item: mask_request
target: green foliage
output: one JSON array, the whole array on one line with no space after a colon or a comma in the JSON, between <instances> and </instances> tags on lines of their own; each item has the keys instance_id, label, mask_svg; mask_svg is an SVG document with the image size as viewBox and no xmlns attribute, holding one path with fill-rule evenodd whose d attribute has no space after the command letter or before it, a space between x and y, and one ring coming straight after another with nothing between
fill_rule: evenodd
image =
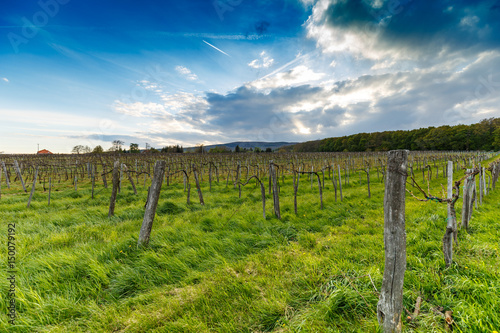
<instances>
[{"instance_id":1,"label":"green foliage","mask_svg":"<svg viewBox=\"0 0 500 333\"><path fill-rule=\"evenodd\" d=\"M184 151L183 147L179 145L172 145L170 146L166 146L161 149L161 152L164 153L183 153Z\"/></svg>"},{"instance_id":2,"label":"green foliage","mask_svg":"<svg viewBox=\"0 0 500 333\"><path fill-rule=\"evenodd\" d=\"M209 153L230 153L231 151L232 150L225 146L216 146L218 147L211 148L209 151Z\"/></svg>"},{"instance_id":3,"label":"green foliage","mask_svg":"<svg viewBox=\"0 0 500 333\"><path fill-rule=\"evenodd\" d=\"M104 150L102 146L98 145L92 150L93 155L94 154L100 154L104 152Z\"/></svg>"},{"instance_id":4,"label":"green foliage","mask_svg":"<svg viewBox=\"0 0 500 333\"><path fill-rule=\"evenodd\" d=\"M445 126L424 128L407 131L391 131L368 133L361 133L353 135L341 137L327 138L322 140L305 142L290 146L283 147L284 151L307 152L336 152L349 151L353 152L372 151L385 151L398 149L421 150L471 150L496 151L500 150L500 118L491 118L483 120L477 124L467 125Z\"/></svg>"},{"instance_id":5,"label":"green foliage","mask_svg":"<svg viewBox=\"0 0 500 333\"><path fill-rule=\"evenodd\" d=\"M130 146L130 153L138 153L140 152L139 147L140 146L136 143L131 143Z\"/></svg>"}]
</instances>

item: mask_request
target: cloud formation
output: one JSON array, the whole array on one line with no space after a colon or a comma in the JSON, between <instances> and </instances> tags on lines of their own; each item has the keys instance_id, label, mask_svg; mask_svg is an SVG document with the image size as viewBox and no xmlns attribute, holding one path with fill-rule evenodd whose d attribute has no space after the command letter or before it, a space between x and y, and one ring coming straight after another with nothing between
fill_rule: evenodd
<instances>
[{"instance_id":1,"label":"cloud formation","mask_svg":"<svg viewBox=\"0 0 500 333\"><path fill-rule=\"evenodd\" d=\"M320 0L315 3L312 14L307 22L308 36L316 41L318 46L326 52L349 52L368 59L379 60L389 57L393 59L402 59L423 60L459 51L464 52L475 52L496 49L500 44L500 35L494 32L500 28L500 10L495 9L494 1L465 1L451 2L447 1L381 0L374 1L362 0Z\"/></svg>"},{"instance_id":2,"label":"cloud formation","mask_svg":"<svg viewBox=\"0 0 500 333\"><path fill-rule=\"evenodd\" d=\"M485 118L497 116L500 103L500 37L492 32L499 28L500 11L492 1L429 2L382 0L303 0L304 6L312 6L312 13L304 25L308 37L316 42L318 52L301 53L284 65L263 77L242 84L230 91L223 93L210 91L203 94L182 92L166 93L156 86L149 86L150 90L157 92L160 100L153 103L116 103L118 112L149 120L148 131L143 131L140 135L155 137L158 142L181 139L188 143L218 143L241 140L277 141L300 141L358 133L476 122ZM253 69L268 69L276 63L264 50L258 58L246 64ZM192 75L189 69L178 65L177 71L183 75Z\"/></svg>"},{"instance_id":3,"label":"cloud formation","mask_svg":"<svg viewBox=\"0 0 500 333\"><path fill-rule=\"evenodd\" d=\"M256 69L264 68L268 68L274 63L274 59L270 58L266 53L267 52L263 51L260 54L260 59L255 59L248 64L249 67Z\"/></svg>"},{"instance_id":4,"label":"cloud formation","mask_svg":"<svg viewBox=\"0 0 500 333\"><path fill-rule=\"evenodd\" d=\"M188 80L192 81L196 81L198 80L198 76L195 74L191 72L191 70L183 66L176 66L175 69L179 74Z\"/></svg>"}]
</instances>

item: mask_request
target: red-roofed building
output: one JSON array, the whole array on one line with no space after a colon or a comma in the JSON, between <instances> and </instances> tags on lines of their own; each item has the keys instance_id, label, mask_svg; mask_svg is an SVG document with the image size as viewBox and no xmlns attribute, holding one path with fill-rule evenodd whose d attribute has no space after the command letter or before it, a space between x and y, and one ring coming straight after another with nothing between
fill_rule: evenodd
<instances>
[{"instance_id":1,"label":"red-roofed building","mask_svg":"<svg viewBox=\"0 0 500 333\"><path fill-rule=\"evenodd\" d=\"M53 154L53 153L45 149L38 151L37 154Z\"/></svg>"}]
</instances>

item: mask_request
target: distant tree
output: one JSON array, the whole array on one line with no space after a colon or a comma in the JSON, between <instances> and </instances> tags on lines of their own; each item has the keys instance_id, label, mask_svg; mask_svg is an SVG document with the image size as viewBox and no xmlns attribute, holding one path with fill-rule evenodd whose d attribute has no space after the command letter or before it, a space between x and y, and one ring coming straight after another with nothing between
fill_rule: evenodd
<instances>
[{"instance_id":1,"label":"distant tree","mask_svg":"<svg viewBox=\"0 0 500 333\"><path fill-rule=\"evenodd\" d=\"M204 145L202 144L200 144L196 146L195 149L195 153L204 153L205 151Z\"/></svg>"},{"instance_id":2,"label":"distant tree","mask_svg":"<svg viewBox=\"0 0 500 333\"><path fill-rule=\"evenodd\" d=\"M119 140L115 140L112 142L112 146L109 150L111 151L120 152L122 151L122 147L124 143L123 141Z\"/></svg>"},{"instance_id":3,"label":"distant tree","mask_svg":"<svg viewBox=\"0 0 500 333\"><path fill-rule=\"evenodd\" d=\"M155 153L160 153L160 151L152 147L149 149L150 153L157 154Z\"/></svg>"},{"instance_id":4,"label":"distant tree","mask_svg":"<svg viewBox=\"0 0 500 333\"><path fill-rule=\"evenodd\" d=\"M140 146L136 143L131 143L130 146L130 153L138 153L140 152L139 147Z\"/></svg>"},{"instance_id":5,"label":"distant tree","mask_svg":"<svg viewBox=\"0 0 500 333\"><path fill-rule=\"evenodd\" d=\"M161 149L161 152L164 153L183 153L184 151L183 147L179 145L173 145L171 146L166 146Z\"/></svg>"},{"instance_id":6,"label":"distant tree","mask_svg":"<svg viewBox=\"0 0 500 333\"><path fill-rule=\"evenodd\" d=\"M262 149L258 147L255 147L254 150L255 153L259 153L262 152Z\"/></svg>"},{"instance_id":7,"label":"distant tree","mask_svg":"<svg viewBox=\"0 0 500 333\"><path fill-rule=\"evenodd\" d=\"M82 150L83 153L88 154L86 153L91 153L92 151L92 149L88 146L84 146Z\"/></svg>"},{"instance_id":8,"label":"distant tree","mask_svg":"<svg viewBox=\"0 0 500 333\"><path fill-rule=\"evenodd\" d=\"M76 145L78 146L74 146L72 150L72 154L73 153L79 154L84 152L82 151L86 148L82 145Z\"/></svg>"},{"instance_id":9,"label":"distant tree","mask_svg":"<svg viewBox=\"0 0 500 333\"><path fill-rule=\"evenodd\" d=\"M271 153L272 152L272 148L268 147L267 147L265 151L267 153Z\"/></svg>"},{"instance_id":10,"label":"distant tree","mask_svg":"<svg viewBox=\"0 0 500 333\"><path fill-rule=\"evenodd\" d=\"M209 151L209 153L228 153L232 151L227 147L225 146L216 146L218 147L211 148Z\"/></svg>"},{"instance_id":11,"label":"distant tree","mask_svg":"<svg viewBox=\"0 0 500 333\"><path fill-rule=\"evenodd\" d=\"M235 148L235 153L239 153L241 151L239 146L238 144Z\"/></svg>"},{"instance_id":12,"label":"distant tree","mask_svg":"<svg viewBox=\"0 0 500 333\"><path fill-rule=\"evenodd\" d=\"M104 151L102 147L102 146L99 145L95 147L92 151L92 153L97 154L103 153Z\"/></svg>"},{"instance_id":13,"label":"distant tree","mask_svg":"<svg viewBox=\"0 0 500 333\"><path fill-rule=\"evenodd\" d=\"M497 151L500 150L500 127L497 128L497 129L493 131L493 145L492 143L493 150Z\"/></svg>"}]
</instances>

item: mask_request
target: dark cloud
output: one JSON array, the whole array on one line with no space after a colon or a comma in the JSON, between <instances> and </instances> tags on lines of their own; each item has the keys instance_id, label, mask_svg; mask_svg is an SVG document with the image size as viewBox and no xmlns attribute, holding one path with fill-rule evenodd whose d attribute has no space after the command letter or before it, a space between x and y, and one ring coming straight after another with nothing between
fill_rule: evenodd
<instances>
[{"instance_id":1,"label":"dark cloud","mask_svg":"<svg viewBox=\"0 0 500 333\"><path fill-rule=\"evenodd\" d=\"M323 90L318 87L312 87L307 85L289 88L276 88L267 94L256 89L244 86L229 94L223 95L211 93L207 94L207 100L209 107L205 114L211 119L211 124L222 128L227 131L253 130L269 124L273 122L273 118L279 117L283 118L283 110L290 106L313 96Z\"/></svg>"},{"instance_id":2,"label":"dark cloud","mask_svg":"<svg viewBox=\"0 0 500 333\"><path fill-rule=\"evenodd\" d=\"M482 50L500 47L500 34L496 33L500 27L500 10L493 10L498 7L498 2L489 0L481 1L420 1L412 0L408 1L384 0L381 7L376 8L367 0L339 0L329 4L328 8L323 14L324 23L333 28L360 33L378 31L377 39L380 48L410 48L411 52L423 55L433 56L442 49L461 50L474 47ZM373 35L366 34L368 38Z\"/></svg>"}]
</instances>

